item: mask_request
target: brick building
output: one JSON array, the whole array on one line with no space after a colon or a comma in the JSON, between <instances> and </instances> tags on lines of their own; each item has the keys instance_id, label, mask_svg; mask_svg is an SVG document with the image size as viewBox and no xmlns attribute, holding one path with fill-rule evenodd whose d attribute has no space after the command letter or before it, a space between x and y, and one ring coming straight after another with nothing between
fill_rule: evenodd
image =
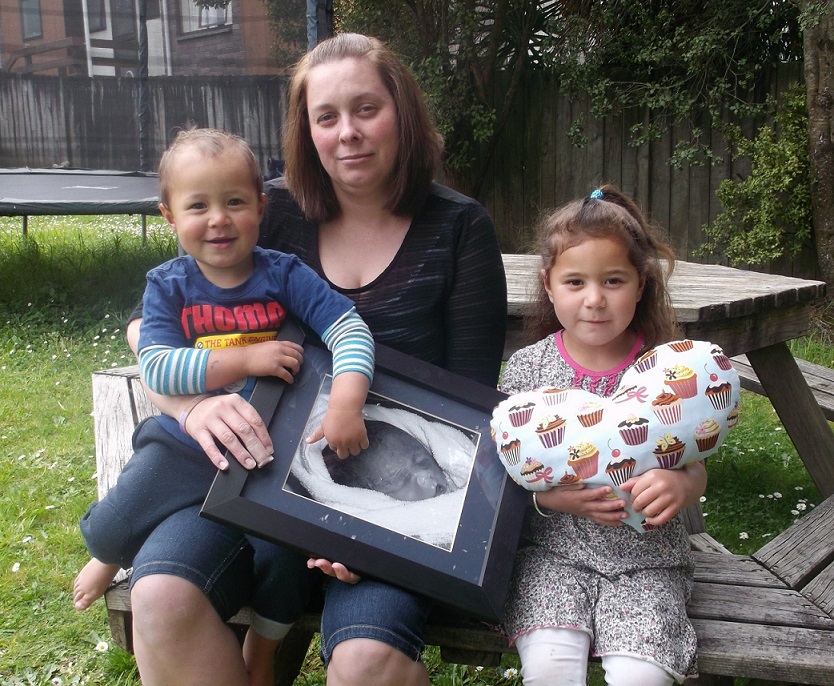
<instances>
[{"instance_id":1,"label":"brick building","mask_svg":"<svg viewBox=\"0 0 834 686\"><path fill-rule=\"evenodd\" d=\"M229 0L227 6L215 9L200 8L193 0L10 0L0 5L0 71L65 76L138 76L143 55L147 55L147 67L149 76L228 75L252 75L281 73L272 56L273 37L263 0ZM140 9L144 2L144 23ZM139 50L143 43L147 50Z\"/></svg>"}]
</instances>

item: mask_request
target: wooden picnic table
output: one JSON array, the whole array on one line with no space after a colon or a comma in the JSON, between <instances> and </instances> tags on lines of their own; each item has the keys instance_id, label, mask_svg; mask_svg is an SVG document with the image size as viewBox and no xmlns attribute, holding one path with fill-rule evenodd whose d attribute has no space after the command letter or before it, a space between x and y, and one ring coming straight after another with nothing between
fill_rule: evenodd
<instances>
[{"instance_id":1,"label":"wooden picnic table","mask_svg":"<svg viewBox=\"0 0 834 686\"><path fill-rule=\"evenodd\" d=\"M714 342L721 346L728 356L746 355L816 486L826 498L834 493L834 437L826 419L787 345L787 341L807 334L811 327L811 305L825 296L825 282L741 270L732 268L678 261L670 282L670 293L677 316L686 337ZM504 262L508 284L508 309L511 317L520 317L535 291L539 257L530 255L504 254ZM514 331L508 338L508 348L513 349L519 346L518 334Z\"/></svg>"}]
</instances>

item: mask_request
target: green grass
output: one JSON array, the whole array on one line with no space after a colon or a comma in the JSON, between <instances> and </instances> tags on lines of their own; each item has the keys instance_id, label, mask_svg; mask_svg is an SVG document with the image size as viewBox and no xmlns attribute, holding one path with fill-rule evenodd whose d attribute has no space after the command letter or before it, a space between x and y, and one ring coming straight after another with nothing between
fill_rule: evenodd
<instances>
[{"instance_id":1,"label":"green grass","mask_svg":"<svg viewBox=\"0 0 834 686\"><path fill-rule=\"evenodd\" d=\"M708 533L734 552L743 554L752 553L820 502L819 494L767 399L743 392L738 426L730 433L720 451L708 460L709 483L702 507Z\"/></svg>"},{"instance_id":2,"label":"green grass","mask_svg":"<svg viewBox=\"0 0 834 686\"><path fill-rule=\"evenodd\" d=\"M151 222L147 244L141 243L139 218L125 217L31 218L29 240L23 239L18 219L0 218L0 542L0 686L68 684L119 685L138 684L133 659L111 644L103 602L80 614L70 607L72 579L87 557L76 523L96 494L90 375L96 370L133 363L123 337L123 322L142 292L146 269L176 254L174 238L159 220ZM743 394L741 421L720 452L709 460L710 483L704 504L708 531L734 552L751 553L821 501L767 399ZM442 663L436 649L429 648L425 658L434 685L491 685L521 683L507 669L518 669L518 659L508 655L500 668L477 669ZM815 335L794 343L794 353L819 363L834 364L834 350L827 312L819 312ZM312 650L299 684L324 684L324 672ZM590 684L602 685L598 666L593 665ZM96 650L102 641L110 643L106 650Z\"/></svg>"},{"instance_id":3,"label":"green grass","mask_svg":"<svg viewBox=\"0 0 834 686\"><path fill-rule=\"evenodd\" d=\"M100 653L95 646L110 639L102 602L84 614L71 608L69 590L76 571L87 558L76 523L95 496L95 468L91 408L90 374L98 369L132 362L121 329L127 314L141 295L145 270L176 253L175 243L169 231L156 224L146 245L142 244L138 219L112 218L31 219L29 241L22 238L19 220L0 219L0 495L0 608L0 684L133 684L133 658L112 647Z\"/></svg>"}]
</instances>

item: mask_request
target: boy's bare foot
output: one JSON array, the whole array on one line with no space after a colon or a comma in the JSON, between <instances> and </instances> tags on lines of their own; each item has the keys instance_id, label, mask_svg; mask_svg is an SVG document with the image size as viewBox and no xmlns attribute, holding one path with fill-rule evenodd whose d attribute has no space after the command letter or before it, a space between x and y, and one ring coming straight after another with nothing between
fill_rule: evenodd
<instances>
[{"instance_id":1,"label":"boy's bare foot","mask_svg":"<svg viewBox=\"0 0 834 686\"><path fill-rule=\"evenodd\" d=\"M119 570L119 565L109 565L92 558L85 566L73 581L73 605L78 610L85 610L96 600L102 596Z\"/></svg>"}]
</instances>

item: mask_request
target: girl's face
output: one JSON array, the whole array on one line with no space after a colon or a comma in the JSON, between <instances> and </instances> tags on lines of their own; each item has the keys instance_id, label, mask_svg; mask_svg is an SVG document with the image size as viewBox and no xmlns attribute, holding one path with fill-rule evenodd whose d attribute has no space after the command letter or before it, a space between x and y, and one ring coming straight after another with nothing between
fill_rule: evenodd
<instances>
[{"instance_id":1,"label":"girl's face","mask_svg":"<svg viewBox=\"0 0 834 686\"><path fill-rule=\"evenodd\" d=\"M590 368L598 370L612 368L628 354L635 340L635 333L629 329L643 291L644 280L630 261L625 247L620 241L606 238L589 238L577 245L569 248L560 254L550 270L541 270L544 285L559 321L564 327L563 340L567 349L578 362L592 363L594 359L605 365L614 362L609 366Z\"/></svg>"},{"instance_id":2,"label":"girl's face","mask_svg":"<svg viewBox=\"0 0 834 686\"><path fill-rule=\"evenodd\" d=\"M331 178L337 193L359 196L367 196L376 193L386 196L398 153L398 131L396 106L376 67L365 59L347 58L314 67L309 73L306 89L308 113L312 139L324 168Z\"/></svg>"}]
</instances>

